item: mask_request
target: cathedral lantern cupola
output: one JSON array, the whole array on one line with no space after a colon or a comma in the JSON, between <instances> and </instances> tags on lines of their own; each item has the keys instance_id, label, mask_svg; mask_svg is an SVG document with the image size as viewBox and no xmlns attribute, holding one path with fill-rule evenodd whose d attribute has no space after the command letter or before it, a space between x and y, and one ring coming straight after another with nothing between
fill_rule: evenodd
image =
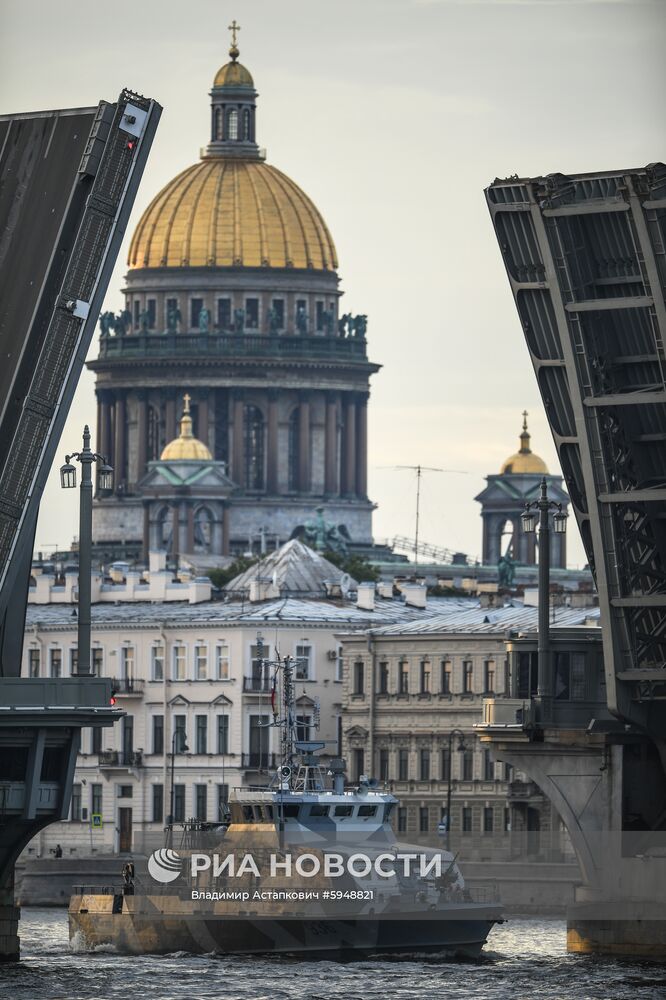
<instances>
[{"instance_id":1,"label":"cathedral lantern cupola","mask_svg":"<svg viewBox=\"0 0 666 1000\"><path fill-rule=\"evenodd\" d=\"M239 52L236 37L240 27L234 20L230 26L232 34L232 43L229 51L230 59L216 74L211 92L211 140L206 151L206 156L236 156L244 158L259 158L259 150L255 138L256 92L251 74L238 60Z\"/></svg>"}]
</instances>

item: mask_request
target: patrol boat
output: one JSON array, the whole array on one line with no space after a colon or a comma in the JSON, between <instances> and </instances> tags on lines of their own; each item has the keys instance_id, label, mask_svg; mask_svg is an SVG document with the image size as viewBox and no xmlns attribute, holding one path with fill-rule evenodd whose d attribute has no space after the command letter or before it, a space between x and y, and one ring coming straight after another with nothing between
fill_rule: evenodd
<instances>
[{"instance_id":1,"label":"patrol boat","mask_svg":"<svg viewBox=\"0 0 666 1000\"><path fill-rule=\"evenodd\" d=\"M345 787L345 762L338 757L324 764L319 754L325 743L297 741L293 687L294 661L288 657L274 662L272 695L273 725L280 730L281 762L269 786L236 788L230 795L230 824L226 830L188 828L182 844L174 850L170 836L166 847L124 868L122 885L76 888L68 907L71 946L82 950L110 944L123 953L215 952L225 954L275 954L312 959L345 960L382 955L403 956L425 953L446 957L478 957L494 923L501 921L501 909L489 891L474 899L467 889L453 854L398 844L389 820L399 801L363 776L354 788Z\"/></svg>"}]
</instances>

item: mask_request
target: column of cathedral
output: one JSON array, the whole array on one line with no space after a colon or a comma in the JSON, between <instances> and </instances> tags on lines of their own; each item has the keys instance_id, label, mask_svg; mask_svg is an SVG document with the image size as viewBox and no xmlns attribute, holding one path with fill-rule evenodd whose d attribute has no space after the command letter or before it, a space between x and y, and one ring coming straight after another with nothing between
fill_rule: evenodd
<instances>
[{"instance_id":1,"label":"column of cathedral","mask_svg":"<svg viewBox=\"0 0 666 1000\"><path fill-rule=\"evenodd\" d=\"M340 489L340 483L338 459L338 435L339 413L339 402L337 393L328 391L325 396L325 483L324 488L325 494L333 496L338 494Z\"/></svg>"},{"instance_id":2,"label":"column of cathedral","mask_svg":"<svg viewBox=\"0 0 666 1000\"><path fill-rule=\"evenodd\" d=\"M277 494L279 489L278 480L278 408L279 394L277 390L269 390L268 397L267 440L267 492L273 494Z\"/></svg>"},{"instance_id":3,"label":"column of cathedral","mask_svg":"<svg viewBox=\"0 0 666 1000\"><path fill-rule=\"evenodd\" d=\"M300 397L299 412L299 447L298 452L299 462L298 479L300 492L307 493L311 491L310 446L310 400L307 393L302 393Z\"/></svg>"},{"instance_id":4,"label":"column of cathedral","mask_svg":"<svg viewBox=\"0 0 666 1000\"><path fill-rule=\"evenodd\" d=\"M367 466L368 462L367 439L367 415L368 393L360 393L357 399L356 411L357 431L356 470L356 494L361 498L367 498Z\"/></svg>"}]
</instances>

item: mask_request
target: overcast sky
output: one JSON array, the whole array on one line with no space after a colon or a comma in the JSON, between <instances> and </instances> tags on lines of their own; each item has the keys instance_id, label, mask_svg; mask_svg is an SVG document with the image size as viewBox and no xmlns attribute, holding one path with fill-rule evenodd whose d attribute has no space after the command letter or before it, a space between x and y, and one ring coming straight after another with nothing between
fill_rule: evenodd
<instances>
[{"instance_id":1,"label":"overcast sky","mask_svg":"<svg viewBox=\"0 0 666 1000\"><path fill-rule=\"evenodd\" d=\"M145 206L169 179L195 160L208 137L209 91L216 69L227 60L230 20L239 20L241 60L252 72L259 92L257 141L268 150L268 161L289 174L318 205L337 243L345 311L369 314L369 355L384 366L373 380L370 415L370 495L377 503L374 536L413 535L415 484L412 474L384 468L403 463L464 470L466 474L429 473L423 484L421 538L477 556L481 546L479 508L472 498L518 444L522 409L528 409L533 448L557 471L556 456L482 191L497 176L635 168L665 158L663 114L666 3L662 0L254 0L144 0L140 1L0 0L0 91L4 112L88 105L115 99L124 85L157 99L165 109L104 308L119 309L129 235ZM55 467L43 502L37 536L38 547L69 544L77 531L77 502L59 491ZM95 423L93 381L88 373L81 380L60 451L77 448L83 422ZM575 527L568 547L572 566L584 561Z\"/></svg>"}]
</instances>

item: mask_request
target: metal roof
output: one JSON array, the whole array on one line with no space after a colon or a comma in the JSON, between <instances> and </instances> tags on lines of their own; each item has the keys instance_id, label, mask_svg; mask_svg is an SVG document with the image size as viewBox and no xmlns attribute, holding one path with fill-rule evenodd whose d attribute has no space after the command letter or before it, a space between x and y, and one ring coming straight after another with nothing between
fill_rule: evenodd
<instances>
[{"instance_id":1,"label":"metal roof","mask_svg":"<svg viewBox=\"0 0 666 1000\"><path fill-rule=\"evenodd\" d=\"M297 539L292 539L236 577L223 588L226 593L248 593L252 582L258 580L273 582L279 587L281 595L294 594L292 595L319 597L326 594L326 584L340 584L345 581L349 587L356 587L356 581L318 553Z\"/></svg>"},{"instance_id":2,"label":"metal roof","mask_svg":"<svg viewBox=\"0 0 666 1000\"><path fill-rule=\"evenodd\" d=\"M405 623L398 623L377 629L372 629L372 635L431 635L441 633L503 633L508 630L517 631L533 631L537 630L538 612L536 607L520 605L493 609L484 609L477 606L469 609L457 610L452 608L448 614L433 614L425 620L415 620ZM551 624L552 628L580 626L590 623L599 624L599 609L594 607L570 609L566 607L556 608L552 611Z\"/></svg>"}]
</instances>

